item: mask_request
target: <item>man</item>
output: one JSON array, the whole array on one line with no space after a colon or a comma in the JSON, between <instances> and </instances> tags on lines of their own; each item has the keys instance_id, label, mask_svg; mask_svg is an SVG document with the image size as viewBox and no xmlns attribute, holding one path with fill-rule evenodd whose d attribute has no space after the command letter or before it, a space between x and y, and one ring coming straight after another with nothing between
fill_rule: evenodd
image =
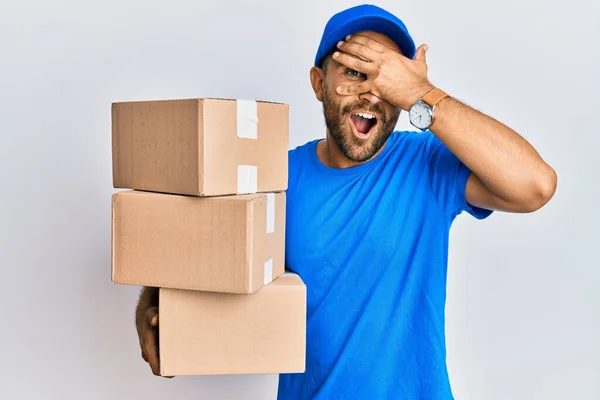
<instances>
[{"instance_id":1,"label":"man","mask_svg":"<svg viewBox=\"0 0 600 400\"><path fill-rule=\"evenodd\" d=\"M286 268L299 274L307 285L307 366L304 374L281 374L277 399L375 399L440 400L453 398L446 367L444 313L449 230L454 219L463 211L480 220L488 217L494 210L523 213L536 211L552 198L557 184L556 173L521 136L503 124L461 103L428 81L425 45L417 48L402 21L376 6L362 5L336 14L327 24L309 77L316 96L323 106L327 130L325 139L312 141L289 152ZM145 291L138 307L138 326L143 353L156 374L158 366L153 330L159 325L151 290ZM418 128L415 132L394 132L401 110L408 111L410 122Z\"/></svg>"}]
</instances>

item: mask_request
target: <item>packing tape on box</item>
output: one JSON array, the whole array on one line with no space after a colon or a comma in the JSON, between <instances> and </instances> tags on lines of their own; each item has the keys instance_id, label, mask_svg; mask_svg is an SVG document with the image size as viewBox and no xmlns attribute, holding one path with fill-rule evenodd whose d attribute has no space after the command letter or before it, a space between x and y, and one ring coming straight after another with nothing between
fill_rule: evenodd
<instances>
[{"instance_id":1,"label":"packing tape on box","mask_svg":"<svg viewBox=\"0 0 600 400\"><path fill-rule=\"evenodd\" d=\"M266 233L273 233L275 230L275 194L273 193L269 193L265 196L267 196L267 214Z\"/></svg>"},{"instance_id":2,"label":"packing tape on box","mask_svg":"<svg viewBox=\"0 0 600 400\"><path fill-rule=\"evenodd\" d=\"M270 259L264 263L264 285L267 285L272 282L273 278L273 261L274 260Z\"/></svg>"},{"instance_id":3,"label":"packing tape on box","mask_svg":"<svg viewBox=\"0 0 600 400\"><path fill-rule=\"evenodd\" d=\"M258 167L253 165L238 165L237 176L237 194L253 194L257 192L257 175Z\"/></svg>"},{"instance_id":4,"label":"packing tape on box","mask_svg":"<svg viewBox=\"0 0 600 400\"><path fill-rule=\"evenodd\" d=\"M257 139L258 135L258 131L257 102L249 100L236 100L237 106L237 138Z\"/></svg>"}]
</instances>

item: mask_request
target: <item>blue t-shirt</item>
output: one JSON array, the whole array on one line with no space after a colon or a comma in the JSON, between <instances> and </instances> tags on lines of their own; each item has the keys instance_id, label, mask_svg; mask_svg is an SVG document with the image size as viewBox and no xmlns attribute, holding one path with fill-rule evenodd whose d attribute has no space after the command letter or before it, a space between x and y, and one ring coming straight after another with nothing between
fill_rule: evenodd
<instances>
[{"instance_id":1,"label":"blue t-shirt","mask_svg":"<svg viewBox=\"0 0 600 400\"><path fill-rule=\"evenodd\" d=\"M301 374L280 374L278 400L324 399L381 400L445 400L453 398L447 373L444 318L449 231L454 218L464 210L479 220L489 216L491 211L470 206L466 201L465 188L470 171L436 136L428 132L394 132L380 154L369 162L347 169L328 168L318 159L315 140L289 151L289 183L287 193L286 268L300 275L307 286L307 313L306 372Z\"/></svg>"}]
</instances>

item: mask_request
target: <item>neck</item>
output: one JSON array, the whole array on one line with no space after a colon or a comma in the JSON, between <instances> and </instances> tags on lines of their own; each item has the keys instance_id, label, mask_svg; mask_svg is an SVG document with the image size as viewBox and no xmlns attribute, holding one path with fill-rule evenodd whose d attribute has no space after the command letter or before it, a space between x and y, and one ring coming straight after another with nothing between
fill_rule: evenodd
<instances>
[{"instance_id":1,"label":"neck","mask_svg":"<svg viewBox=\"0 0 600 400\"><path fill-rule=\"evenodd\" d=\"M352 161L344 156L335 143L333 138L330 135L328 131L325 139L319 142L317 146L317 153L319 158L322 163L331 168L348 168L361 164L358 162Z\"/></svg>"}]
</instances>

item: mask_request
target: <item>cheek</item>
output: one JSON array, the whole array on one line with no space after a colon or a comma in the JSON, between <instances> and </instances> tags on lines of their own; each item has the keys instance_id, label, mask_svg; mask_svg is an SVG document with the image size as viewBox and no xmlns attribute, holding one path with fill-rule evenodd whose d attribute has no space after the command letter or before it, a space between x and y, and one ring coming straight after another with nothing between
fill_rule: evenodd
<instances>
[{"instance_id":1,"label":"cheek","mask_svg":"<svg viewBox=\"0 0 600 400\"><path fill-rule=\"evenodd\" d=\"M377 104L379 104L387 117L391 117L398 113L399 109L392 105L388 102L384 100L382 100Z\"/></svg>"},{"instance_id":2,"label":"cheek","mask_svg":"<svg viewBox=\"0 0 600 400\"><path fill-rule=\"evenodd\" d=\"M338 109L342 110L345 105L347 100L343 98L343 97L339 95L333 90L326 89L324 101L329 109Z\"/></svg>"},{"instance_id":3,"label":"cheek","mask_svg":"<svg viewBox=\"0 0 600 400\"><path fill-rule=\"evenodd\" d=\"M336 80L330 79L325 83L325 87L324 88L327 93L327 96L332 99L338 100L338 99L342 97L337 93L336 89L340 86L340 83Z\"/></svg>"}]
</instances>

